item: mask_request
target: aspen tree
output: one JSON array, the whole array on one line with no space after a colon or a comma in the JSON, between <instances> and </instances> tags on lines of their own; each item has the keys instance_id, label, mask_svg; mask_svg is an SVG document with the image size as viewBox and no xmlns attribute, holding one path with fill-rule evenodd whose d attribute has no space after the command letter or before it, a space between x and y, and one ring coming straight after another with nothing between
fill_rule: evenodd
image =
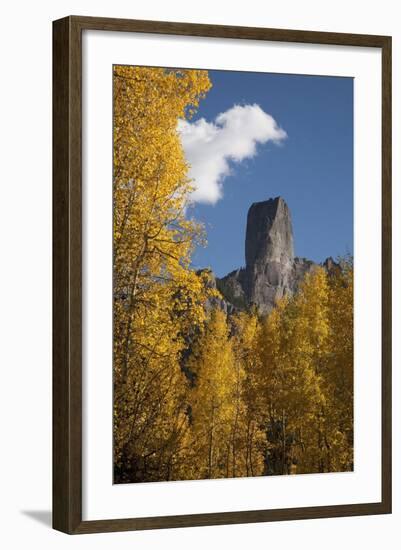
<instances>
[{"instance_id":1,"label":"aspen tree","mask_svg":"<svg viewBox=\"0 0 401 550\"><path fill-rule=\"evenodd\" d=\"M177 131L178 118L190 117L211 85L206 71L182 71L153 68L116 66L114 70L114 181L113 195L114 223L114 445L115 476L118 481L141 481L170 478L185 421L185 377L181 370L181 354L186 345L186 332L203 323L205 316L204 308L207 292L203 279L190 269L191 255L195 245L203 239L202 227L185 217L185 208L192 188L187 176L188 168Z\"/></svg>"}]
</instances>

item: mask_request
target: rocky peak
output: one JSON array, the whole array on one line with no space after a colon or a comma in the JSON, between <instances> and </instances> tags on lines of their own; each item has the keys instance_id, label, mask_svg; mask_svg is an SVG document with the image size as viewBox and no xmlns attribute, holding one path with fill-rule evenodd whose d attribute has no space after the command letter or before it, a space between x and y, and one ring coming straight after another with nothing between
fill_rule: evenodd
<instances>
[{"instance_id":1,"label":"rocky peak","mask_svg":"<svg viewBox=\"0 0 401 550\"><path fill-rule=\"evenodd\" d=\"M252 204L248 212L245 247L246 262L244 282L244 291L248 303L257 305L262 312L267 312L274 307L276 300L293 291L294 287L294 249L292 223L289 209L285 201L279 197L265 201Z\"/></svg>"},{"instance_id":2,"label":"rocky peak","mask_svg":"<svg viewBox=\"0 0 401 550\"><path fill-rule=\"evenodd\" d=\"M245 245L246 266L233 271L221 279L215 279L215 284L223 298L222 302L211 305L216 305L229 313L256 305L260 313L264 314L270 312L275 305L277 300L286 295L291 295L295 293L306 274L312 271L317 267L316 263L306 258L294 257L293 231L290 210L282 197L276 197L268 200L252 204L248 212ZM329 256L322 265L330 275L342 267Z\"/></svg>"},{"instance_id":3,"label":"rocky peak","mask_svg":"<svg viewBox=\"0 0 401 550\"><path fill-rule=\"evenodd\" d=\"M293 232L291 218L289 209L285 201L280 196L276 198L261 202L253 203L248 211L246 232L245 249L246 264L247 268L251 268L257 265L265 265L269 262L288 263L294 260Z\"/></svg>"},{"instance_id":4,"label":"rocky peak","mask_svg":"<svg viewBox=\"0 0 401 550\"><path fill-rule=\"evenodd\" d=\"M316 264L306 259L294 257L294 245L292 224L290 210L282 197L276 197L268 200L252 204L248 212L245 245L246 267L232 272L223 278L217 281L217 287L229 303L233 303L236 307L256 305L261 313L268 313L274 306L277 300L288 294L293 294L306 273L312 270Z\"/></svg>"}]
</instances>

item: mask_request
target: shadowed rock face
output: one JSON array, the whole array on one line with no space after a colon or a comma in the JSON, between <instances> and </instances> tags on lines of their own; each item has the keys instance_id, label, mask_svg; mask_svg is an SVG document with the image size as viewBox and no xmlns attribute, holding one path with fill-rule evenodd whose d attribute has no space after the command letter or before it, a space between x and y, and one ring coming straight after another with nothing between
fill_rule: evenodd
<instances>
[{"instance_id":1,"label":"shadowed rock face","mask_svg":"<svg viewBox=\"0 0 401 550\"><path fill-rule=\"evenodd\" d=\"M315 268L315 263L306 259L294 257L293 231L290 211L285 201L280 197L261 202L252 204L248 212L245 245L246 266L231 273L217 281L217 286L226 299L236 307L240 307L239 304L256 305L261 313L268 313L274 306L278 299L288 294L293 294L306 273Z\"/></svg>"},{"instance_id":2,"label":"shadowed rock face","mask_svg":"<svg viewBox=\"0 0 401 550\"><path fill-rule=\"evenodd\" d=\"M292 292L294 284L293 277L294 250L292 225L290 213L287 205L281 197L266 201L252 204L248 212L245 247L246 264L245 273L245 284L244 291L249 304L256 304L263 310L272 308L278 298Z\"/></svg>"},{"instance_id":3,"label":"shadowed rock face","mask_svg":"<svg viewBox=\"0 0 401 550\"><path fill-rule=\"evenodd\" d=\"M293 232L290 212L286 203L280 196L263 202L253 203L249 209L247 219L245 250L246 264L247 268L256 265L263 265L267 262L287 263L293 261L294 257Z\"/></svg>"}]
</instances>

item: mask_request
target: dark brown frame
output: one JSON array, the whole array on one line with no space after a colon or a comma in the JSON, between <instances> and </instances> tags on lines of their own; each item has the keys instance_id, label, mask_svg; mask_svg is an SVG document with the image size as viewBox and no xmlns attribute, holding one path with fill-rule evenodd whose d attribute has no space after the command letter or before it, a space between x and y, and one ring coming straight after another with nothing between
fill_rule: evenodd
<instances>
[{"instance_id":1,"label":"dark brown frame","mask_svg":"<svg viewBox=\"0 0 401 550\"><path fill-rule=\"evenodd\" d=\"M246 523L391 513L391 237L391 37L381 36L211 25L70 16L53 22L53 528L71 534ZM81 197L81 36L84 29L273 41L380 48L382 52L382 497L380 502L282 509L211 513L190 515L82 521L82 401L81 360L82 312L81 267L82 263L81 232L82 226Z\"/></svg>"}]
</instances>

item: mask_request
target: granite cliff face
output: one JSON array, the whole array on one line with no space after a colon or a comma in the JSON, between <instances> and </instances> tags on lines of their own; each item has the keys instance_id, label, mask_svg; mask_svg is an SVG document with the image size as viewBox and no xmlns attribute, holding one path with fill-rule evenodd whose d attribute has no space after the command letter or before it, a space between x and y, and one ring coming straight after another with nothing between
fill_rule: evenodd
<instances>
[{"instance_id":1,"label":"granite cliff face","mask_svg":"<svg viewBox=\"0 0 401 550\"><path fill-rule=\"evenodd\" d=\"M307 272L312 271L317 264L304 258L294 257L293 231L290 211L285 201L280 197L261 202L252 204L248 212L245 245L246 266L235 271L220 279L216 279L216 285L228 304L237 309L242 309L255 304L261 313L268 313L274 307L276 300L288 294L293 294Z\"/></svg>"}]
</instances>

